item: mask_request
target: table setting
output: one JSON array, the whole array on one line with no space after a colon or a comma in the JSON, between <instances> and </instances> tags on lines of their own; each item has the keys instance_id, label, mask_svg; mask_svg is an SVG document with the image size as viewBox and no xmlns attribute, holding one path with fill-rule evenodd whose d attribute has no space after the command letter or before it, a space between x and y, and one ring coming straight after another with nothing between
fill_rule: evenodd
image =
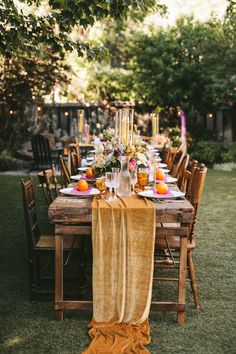
<instances>
[{"instance_id":1,"label":"table setting","mask_svg":"<svg viewBox=\"0 0 236 354\"><path fill-rule=\"evenodd\" d=\"M154 258L154 248L157 224L165 225L161 222L179 222L181 216L182 225L192 220L192 209L190 205L184 198L185 194L180 191L175 183L177 179L169 175L169 171L166 164L162 162L158 150L135 138L132 125L132 109L116 115L116 132L113 138L105 142L96 144L95 153L90 166L83 166L78 169L78 175L71 176L71 183L68 188L60 189L58 197L49 208L49 217L56 225L55 231L56 243L56 275L55 308L57 319L63 320L63 310L68 308L93 308L93 316L89 326L90 344L84 353L106 352L117 353L150 353L145 347L151 340L150 329L148 320L150 308L159 309L167 305L157 302L151 302ZM93 301L64 301L63 297L61 260L62 254L60 250L63 246L62 235L74 233L80 234L85 231L90 233L92 240L93 266ZM185 275L181 272L179 289L180 293L178 302L171 302L168 307L178 311L178 321L182 322L184 318L184 306L177 303L184 303L184 289L181 288ZM187 227L181 231L180 249L185 249L187 240ZM182 256L180 267L185 268L185 256ZM84 229L80 222L90 224Z\"/></svg>"}]
</instances>

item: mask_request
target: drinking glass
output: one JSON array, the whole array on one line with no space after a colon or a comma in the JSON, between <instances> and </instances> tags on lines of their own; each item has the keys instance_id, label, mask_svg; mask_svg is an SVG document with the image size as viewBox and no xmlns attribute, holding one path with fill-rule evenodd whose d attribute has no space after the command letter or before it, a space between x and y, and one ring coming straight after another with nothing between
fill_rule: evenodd
<instances>
[{"instance_id":1,"label":"drinking glass","mask_svg":"<svg viewBox=\"0 0 236 354\"><path fill-rule=\"evenodd\" d=\"M135 170L134 172L130 172L131 179L131 183L133 192L132 194L135 194L134 188L138 180L137 173Z\"/></svg>"},{"instance_id":2,"label":"drinking glass","mask_svg":"<svg viewBox=\"0 0 236 354\"><path fill-rule=\"evenodd\" d=\"M100 196L102 199L102 194L105 192L106 188L106 179L103 175L103 177L96 178L96 186L99 191L100 191Z\"/></svg>"},{"instance_id":3,"label":"drinking glass","mask_svg":"<svg viewBox=\"0 0 236 354\"><path fill-rule=\"evenodd\" d=\"M117 190L119 186L119 176L120 168L116 167L114 167L113 169L112 167L113 181L113 186L115 194L115 199L117 199Z\"/></svg>"},{"instance_id":4,"label":"drinking glass","mask_svg":"<svg viewBox=\"0 0 236 354\"><path fill-rule=\"evenodd\" d=\"M112 181L114 177L113 177L111 172L107 172L106 175L106 185L109 189L109 196L108 200L110 201L113 200L112 195L112 190L113 186Z\"/></svg>"},{"instance_id":5,"label":"drinking glass","mask_svg":"<svg viewBox=\"0 0 236 354\"><path fill-rule=\"evenodd\" d=\"M148 168L140 168L137 174L138 183L142 190L143 191L145 190L145 186L147 186L149 181L149 177Z\"/></svg>"}]
</instances>

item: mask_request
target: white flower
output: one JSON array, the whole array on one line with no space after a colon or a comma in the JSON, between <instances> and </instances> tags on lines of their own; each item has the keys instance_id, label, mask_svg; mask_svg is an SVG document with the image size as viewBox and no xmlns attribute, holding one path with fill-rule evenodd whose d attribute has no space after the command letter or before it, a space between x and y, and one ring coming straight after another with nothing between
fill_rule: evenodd
<instances>
[{"instance_id":1,"label":"white flower","mask_svg":"<svg viewBox=\"0 0 236 354\"><path fill-rule=\"evenodd\" d=\"M141 162L137 164L146 164L147 162L147 156L146 158L145 154L138 152L137 155L138 162Z\"/></svg>"}]
</instances>

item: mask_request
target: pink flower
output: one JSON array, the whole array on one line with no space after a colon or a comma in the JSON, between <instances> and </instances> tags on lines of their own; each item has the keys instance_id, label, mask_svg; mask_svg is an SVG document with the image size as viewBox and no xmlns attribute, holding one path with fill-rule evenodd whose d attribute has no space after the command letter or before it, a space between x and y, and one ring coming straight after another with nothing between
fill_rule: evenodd
<instances>
[{"instance_id":1,"label":"pink flower","mask_svg":"<svg viewBox=\"0 0 236 354\"><path fill-rule=\"evenodd\" d=\"M136 165L136 161L134 160L130 160L129 165L129 170L130 172L134 172L135 170Z\"/></svg>"}]
</instances>

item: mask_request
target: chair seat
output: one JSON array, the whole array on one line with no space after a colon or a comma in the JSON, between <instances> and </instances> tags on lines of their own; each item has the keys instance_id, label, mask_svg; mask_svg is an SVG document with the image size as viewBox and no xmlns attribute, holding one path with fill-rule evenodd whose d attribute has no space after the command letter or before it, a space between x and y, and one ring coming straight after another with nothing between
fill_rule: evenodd
<instances>
[{"instance_id":1,"label":"chair seat","mask_svg":"<svg viewBox=\"0 0 236 354\"><path fill-rule=\"evenodd\" d=\"M41 235L39 240L36 245L36 249L55 249L55 237L48 235ZM81 247L81 237L67 236L63 238L63 249L72 249L70 248L76 249Z\"/></svg>"},{"instance_id":2,"label":"chair seat","mask_svg":"<svg viewBox=\"0 0 236 354\"><path fill-rule=\"evenodd\" d=\"M180 247L180 236L174 236L172 237L167 237L167 239L170 249L179 249ZM157 234L155 242L155 248L163 249L167 249L168 247L165 239L164 236L157 237L159 236ZM193 242L188 241L187 247L189 251L190 250L194 249L196 245L194 240L191 241Z\"/></svg>"}]
</instances>

